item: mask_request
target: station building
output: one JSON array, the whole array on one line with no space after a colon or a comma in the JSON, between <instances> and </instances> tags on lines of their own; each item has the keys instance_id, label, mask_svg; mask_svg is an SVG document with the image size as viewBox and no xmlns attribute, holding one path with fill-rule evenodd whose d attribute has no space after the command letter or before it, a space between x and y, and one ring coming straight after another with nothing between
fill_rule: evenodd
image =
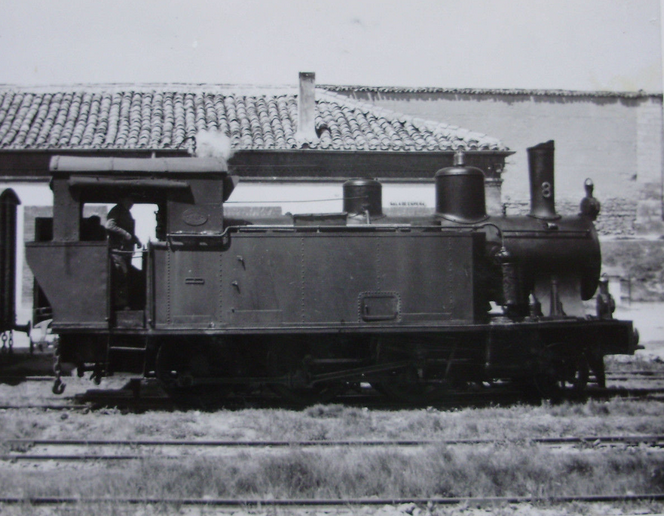
<instances>
[{"instance_id":1,"label":"station building","mask_svg":"<svg viewBox=\"0 0 664 516\"><path fill-rule=\"evenodd\" d=\"M19 233L26 240L33 239L35 218L51 216L53 199L49 186L49 161L55 155L114 157L168 157L221 154L228 156L232 173L241 179L224 210L229 216L242 217L261 214L342 212L342 183L349 178L375 178L382 182L384 211L399 214L432 212L435 202L433 179L436 170L452 165L455 152L464 151L467 164L479 167L487 174L488 209L500 213L500 175L511 152L499 139L442 122L433 122L360 102L315 86L314 73L302 73L297 87L268 88L195 85L87 86L64 88L0 88L0 188L12 187L22 202L18 209ZM18 317L28 317L32 298L32 281L19 244L18 262L24 268L18 291ZM154 207L136 204L132 211L136 219L138 236L144 242L154 233ZM103 218L108 206L85 206Z\"/></svg>"},{"instance_id":2,"label":"station building","mask_svg":"<svg viewBox=\"0 0 664 516\"><path fill-rule=\"evenodd\" d=\"M0 87L0 189L11 187L22 201L18 211L19 232L26 241L33 238L35 217L51 216L53 199L48 183L49 160L56 155L115 157L159 157L225 154L240 181L224 210L231 216L334 212L342 211L342 183L349 178L376 178L383 184L383 211L393 214L424 214L433 211L435 203L434 172L452 164L455 152L464 151L467 164L481 168L486 174L487 211L491 214L527 212L529 203L526 148L551 139L556 141L556 197L560 214L575 214L583 193L583 180L591 176L596 185L595 195L604 205L597 225L606 247L619 242L604 261L617 278L633 276L636 257L645 246L653 261L662 251L662 124L662 95L641 93L460 90L316 86L314 73L302 73L295 87L271 87L207 85L90 85L66 87ZM17 287L19 321L29 319L33 284L19 245L18 262L24 268ZM144 243L155 229L152 207L136 205L133 210L139 236ZM88 207L103 218L109 206ZM624 245L636 241L638 249Z\"/></svg>"}]
</instances>

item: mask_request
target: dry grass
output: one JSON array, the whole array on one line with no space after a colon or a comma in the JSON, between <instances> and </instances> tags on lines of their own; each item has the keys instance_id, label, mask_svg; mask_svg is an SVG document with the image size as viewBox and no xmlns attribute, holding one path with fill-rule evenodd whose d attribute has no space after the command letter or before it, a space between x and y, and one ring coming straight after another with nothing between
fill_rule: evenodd
<instances>
[{"instance_id":1,"label":"dry grass","mask_svg":"<svg viewBox=\"0 0 664 516\"><path fill-rule=\"evenodd\" d=\"M89 413L30 410L24 412L0 411L0 441L13 438L163 439L308 440L369 439L414 439L493 438L497 442L489 446L448 447L440 446L410 449L309 449L291 448L271 452L239 451L220 457L191 455L169 460L153 457L138 461L87 465L19 462L0 464L0 485L5 496L150 497L312 498L465 496L552 495L664 492L664 455L640 448L597 450L590 448L567 453L529 444L528 438L550 436L664 433L661 402L634 403L615 399L607 402L592 401L582 404L499 407L445 411L427 409L408 411L377 411L333 405L319 405L301 411L277 410L124 414L114 409ZM134 514L112 504L102 510L101 514ZM28 505L11 509L17 514L35 514Z\"/></svg>"},{"instance_id":2,"label":"dry grass","mask_svg":"<svg viewBox=\"0 0 664 516\"><path fill-rule=\"evenodd\" d=\"M522 440L534 437L574 435L639 434L664 434L664 421L661 402L632 402L615 399L607 402L591 401L582 404L566 403L558 405L495 407L476 409L470 408L448 411L429 409L393 411L375 411L338 405L319 405L301 411L283 410L253 410L206 412L193 411L169 413L123 414L118 410L109 409L88 414L77 412L46 411L33 409L17 413L13 410L0 410L0 441L13 438L142 439L153 438L157 439L308 440L371 439L444 439L490 437L500 440Z\"/></svg>"},{"instance_id":3,"label":"dry grass","mask_svg":"<svg viewBox=\"0 0 664 516\"><path fill-rule=\"evenodd\" d=\"M0 480L5 496L30 497L109 497L224 498L363 498L368 497L397 498L500 496L551 496L593 494L664 493L664 457L646 450L625 450L606 453L557 452L537 446L495 445L480 449L469 447L430 447L408 453L398 450L290 450L275 454L259 454L244 452L222 458L184 457L180 460L147 459L128 463L123 466L99 464L92 476L89 468L62 465L58 473L26 467L6 469L0 473Z\"/></svg>"}]
</instances>

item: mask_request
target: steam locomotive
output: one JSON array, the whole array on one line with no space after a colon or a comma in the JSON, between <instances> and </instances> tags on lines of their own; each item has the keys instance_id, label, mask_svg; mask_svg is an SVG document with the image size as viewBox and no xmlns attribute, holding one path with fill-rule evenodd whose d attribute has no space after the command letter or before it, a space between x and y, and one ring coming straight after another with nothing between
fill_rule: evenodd
<instances>
[{"instance_id":1,"label":"steam locomotive","mask_svg":"<svg viewBox=\"0 0 664 516\"><path fill-rule=\"evenodd\" d=\"M463 154L456 155L454 165L435 173L436 209L429 217L390 217L383 214L381 183L371 179L352 179L343 184L343 213L285 215L273 218L234 219L224 215L224 205L237 183L224 160L213 158L101 158L57 156L50 161L54 199L53 219L39 221L35 241L26 244L26 257L38 285L35 310L52 318L52 328L59 336L59 360L75 364L80 372L92 371L95 378L123 370L157 378L170 393L201 391L220 393L268 387L290 401L301 403L326 401L354 385L370 383L380 393L410 403L430 403L471 382L511 381L546 394L583 391L591 378L602 384L604 355L634 353L638 339L630 321L614 320L612 300L600 276L601 258L599 241L593 223L600 210L589 179L578 216L557 215L554 200L554 143L547 142L528 149L531 180L531 210L527 216L487 216L483 171L464 164ZM132 268L130 305L118 308L112 303L117 284L108 243L93 221L81 216L85 203L114 203L127 194L137 203L157 204L156 238L139 252L141 267ZM598 291L596 314L586 315L583 303ZM53 390L61 393L63 385L58 377Z\"/></svg>"}]
</instances>

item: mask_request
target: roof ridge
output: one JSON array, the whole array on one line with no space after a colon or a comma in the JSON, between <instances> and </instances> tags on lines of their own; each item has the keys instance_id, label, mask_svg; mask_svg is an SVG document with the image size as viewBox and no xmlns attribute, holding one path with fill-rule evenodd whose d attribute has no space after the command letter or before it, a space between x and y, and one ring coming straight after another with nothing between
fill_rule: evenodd
<instances>
[{"instance_id":1,"label":"roof ridge","mask_svg":"<svg viewBox=\"0 0 664 516\"><path fill-rule=\"evenodd\" d=\"M430 122L438 126L439 122L424 119L403 113L398 112L388 108L342 95L325 89L321 87L325 93L323 94L330 96L336 101L343 104L368 111L393 120L397 120L401 122L408 121L416 125L413 121L419 121ZM441 124L448 125L441 122L439 123Z\"/></svg>"},{"instance_id":2,"label":"roof ridge","mask_svg":"<svg viewBox=\"0 0 664 516\"><path fill-rule=\"evenodd\" d=\"M348 105L365 109L383 117L401 122L408 122L418 129L432 131L441 130L454 131L465 134L467 136L473 136L502 145L500 139L488 136L487 134L482 132L464 128L444 122L435 120L427 119L404 113L398 112L382 106L378 106L369 102L365 102L331 91L324 89L326 87L321 86L325 93L336 100Z\"/></svg>"},{"instance_id":3,"label":"roof ridge","mask_svg":"<svg viewBox=\"0 0 664 516\"><path fill-rule=\"evenodd\" d=\"M0 91L22 93L44 94L49 93L75 93L79 92L100 93L137 92L163 92L196 93L240 94L246 96L256 96L297 94L298 90L297 86L264 86L242 85L207 84L169 83L144 83L140 84L124 83L47 85L33 86L28 86L0 84Z\"/></svg>"},{"instance_id":4,"label":"roof ridge","mask_svg":"<svg viewBox=\"0 0 664 516\"><path fill-rule=\"evenodd\" d=\"M663 93L641 90L633 91L544 89L532 88L460 88L417 86L412 87L402 86L333 85L317 84L316 88L325 90L331 93L341 91L400 93L440 93L478 95L513 95L550 96L593 97L614 97L629 98L662 97ZM208 90L223 92L231 91L236 92L255 91L267 95L271 91L292 91L297 92L298 88L297 84L276 84L264 85L220 83L192 83L171 82L167 83L83 83L38 85L0 84L0 90L5 90L40 93L74 91L124 91L128 90L137 91L155 90L165 91L170 89L196 91Z\"/></svg>"},{"instance_id":5,"label":"roof ridge","mask_svg":"<svg viewBox=\"0 0 664 516\"><path fill-rule=\"evenodd\" d=\"M383 86L339 85L320 85L324 88L333 91L377 92L384 93L440 93L478 95L511 95L548 96L595 97L643 98L648 97L663 97L663 92L649 92L644 90L632 91L588 90L581 90L522 88L463 88L429 87Z\"/></svg>"}]
</instances>

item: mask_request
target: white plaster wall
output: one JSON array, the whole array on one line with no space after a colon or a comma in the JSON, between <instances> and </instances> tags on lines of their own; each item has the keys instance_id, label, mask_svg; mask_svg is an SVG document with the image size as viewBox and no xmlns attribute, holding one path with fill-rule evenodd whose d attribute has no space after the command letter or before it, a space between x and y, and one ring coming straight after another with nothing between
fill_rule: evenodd
<instances>
[{"instance_id":1,"label":"white plaster wall","mask_svg":"<svg viewBox=\"0 0 664 516\"><path fill-rule=\"evenodd\" d=\"M240 182L227 202L228 206L248 207L253 206L280 206L283 213L326 213L341 212L343 208L343 199L342 182L300 183L268 183ZM425 184L411 183L383 183L382 195L384 208L413 206L435 208L435 191L434 182Z\"/></svg>"},{"instance_id":2,"label":"white plaster wall","mask_svg":"<svg viewBox=\"0 0 664 516\"><path fill-rule=\"evenodd\" d=\"M588 176L594 180L596 198L618 197L639 200L644 182L662 184L662 99L655 97L645 97L634 99L611 97L590 97L515 95L420 94L364 93L350 95L397 112L450 124L485 133L500 139L516 154L508 158L503 176L503 201L527 200L529 196L527 155L526 148L548 140L554 140L556 145L556 199L576 200L584 196L583 182Z\"/></svg>"}]
</instances>

